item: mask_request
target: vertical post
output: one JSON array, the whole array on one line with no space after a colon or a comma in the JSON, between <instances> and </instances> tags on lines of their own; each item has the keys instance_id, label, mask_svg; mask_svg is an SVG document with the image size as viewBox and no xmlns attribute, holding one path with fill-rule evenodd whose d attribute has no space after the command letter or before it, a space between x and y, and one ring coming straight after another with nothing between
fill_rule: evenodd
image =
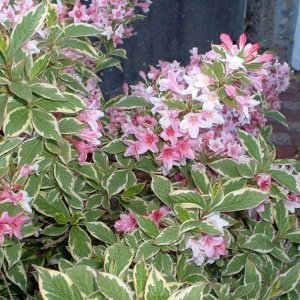
<instances>
[{"instance_id":1,"label":"vertical post","mask_svg":"<svg viewBox=\"0 0 300 300\"><path fill-rule=\"evenodd\" d=\"M299 0L298 7L298 14L296 26L295 30L294 41L294 45L292 55L291 64L294 69L298 71L300 71L300 2Z\"/></svg>"}]
</instances>

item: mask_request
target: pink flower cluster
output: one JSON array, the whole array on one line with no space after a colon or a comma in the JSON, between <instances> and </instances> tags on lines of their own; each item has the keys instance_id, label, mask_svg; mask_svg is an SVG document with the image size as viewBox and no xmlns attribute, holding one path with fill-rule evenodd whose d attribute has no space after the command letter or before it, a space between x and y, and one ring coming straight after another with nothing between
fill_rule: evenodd
<instances>
[{"instance_id":1,"label":"pink flower cluster","mask_svg":"<svg viewBox=\"0 0 300 300\"><path fill-rule=\"evenodd\" d=\"M115 228L117 232L122 232L126 233L127 232L131 232L138 228L138 223L136 217L136 215L132 212L127 213L129 214L121 214L120 216L120 220L116 221L115 224ZM160 208L160 209L152 211L150 214L146 215L146 217L153 221L159 228L161 225L160 220L170 212L169 208L165 206L164 206Z\"/></svg>"},{"instance_id":2,"label":"pink flower cluster","mask_svg":"<svg viewBox=\"0 0 300 300\"><path fill-rule=\"evenodd\" d=\"M29 220L29 217L25 216L23 211L14 216L9 216L8 211L7 213L6 211L1 214L0 219L0 247L4 240L5 235L9 235L11 238L13 235L18 239L22 239L22 235L21 230L22 225Z\"/></svg>"},{"instance_id":3,"label":"pink flower cluster","mask_svg":"<svg viewBox=\"0 0 300 300\"><path fill-rule=\"evenodd\" d=\"M286 206L290 213L295 213L295 209L300 207L300 195L292 192L286 188L281 186L279 187L281 191L286 197L286 200L283 200L284 205ZM270 174L262 173L257 175L254 179L256 180L257 187L261 190L265 192L269 192L271 187L272 181L272 177ZM248 210L249 215L256 220L260 220L260 213L264 212L265 208L265 205L269 203L270 199L268 198L256 207L252 209ZM293 173L294 169L289 167L283 166L273 165L273 169L274 168L280 169L286 171L291 174ZM297 174L295 177L299 187L300 187L300 174Z\"/></svg>"},{"instance_id":4,"label":"pink flower cluster","mask_svg":"<svg viewBox=\"0 0 300 300\"><path fill-rule=\"evenodd\" d=\"M0 192L0 203L11 203L15 206L20 205L25 211L30 212L32 211L30 206L29 203L32 199L33 198L29 197L27 192L22 190L17 192L13 192L10 188L5 188L1 191Z\"/></svg>"},{"instance_id":5,"label":"pink flower cluster","mask_svg":"<svg viewBox=\"0 0 300 300\"><path fill-rule=\"evenodd\" d=\"M138 161L141 155L147 153L154 156L155 160L162 163L164 175L168 173L173 166L184 165L187 159L196 159L200 155L204 154L208 157L229 157L246 163L248 160L237 136L237 129L242 129L256 135L261 127L265 125L265 119L259 107L260 102L257 96L263 92L262 82L270 77L273 55L266 53L262 55L258 54L259 44L246 44L246 38L244 34L240 36L239 45L234 45L228 35L221 34L222 45L213 45L213 50L203 55L199 55L196 48L191 50L191 62L187 67L183 67L177 61L171 62L160 61L158 67L150 67L149 73L139 72L144 81L132 86L132 95L142 97L148 101L151 109L143 108L128 112L111 109L107 111L111 121L106 127L111 134L120 131L123 136L124 142L128 147L125 156L134 156ZM216 64L222 73L222 81L215 72ZM282 86L276 89L282 91L285 87L279 81L273 82ZM125 84L125 92L128 93L128 88ZM257 66L253 72L251 66Z\"/></svg>"},{"instance_id":6,"label":"pink flower cluster","mask_svg":"<svg viewBox=\"0 0 300 300\"><path fill-rule=\"evenodd\" d=\"M61 20L68 15L73 19L75 23L86 22L90 23L103 30L102 35L113 42L114 46L116 46L123 43L123 38L130 37L133 31L133 27L125 25L135 16L135 8L140 7L144 12L148 12L151 1L147 0L129 2L128 0L93 0L89 6L84 5L78 0L71 11L67 15L61 6L59 9Z\"/></svg>"},{"instance_id":7,"label":"pink flower cluster","mask_svg":"<svg viewBox=\"0 0 300 300\"><path fill-rule=\"evenodd\" d=\"M192 260L198 265L202 265L206 262L208 263L212 263L223 255L223 256L228 254L226 247L226 242L224 237L220 236L215 236L204 234L199 237L195 238L189 238L187 242L187 248L192 250L193 254Z\"/></svg>"}]
</instances>

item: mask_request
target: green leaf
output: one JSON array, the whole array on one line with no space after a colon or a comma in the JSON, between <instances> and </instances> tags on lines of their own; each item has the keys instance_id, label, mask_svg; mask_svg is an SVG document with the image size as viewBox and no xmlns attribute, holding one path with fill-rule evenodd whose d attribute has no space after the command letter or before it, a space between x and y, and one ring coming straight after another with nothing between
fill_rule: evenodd
<instances>
[{"instance_id":1,"label":"green leaf","mask_svg":"<svg viewBox=\"0 0 300 300\"><path fill-rule=\"evenodd\" d=\"M73 94L69 93L63 93L63 94L67 100L68 101L54 101L47 99L41 98L35 101L34 105L49 112L73 113L76 113L84 109L85 109L85 105L81 99L77 96Z\"/></svg>"},{"instance_id":2,"label":"green leaf","mask_svg":"<svg viewBox=\"0 0 300 300\"><path fill-rule=\"evenodd\" d=\"M148 241L146 241L139 245L138 250L137 249L135 260L136 262L143 258L146 261L150 258L154 256L159 252L160 248L159 246L155 245L154 245L152 240Z\"/></svg>"},{"instance_id":3,"label":"green leaf","mask_svg":"<svg viewBox=\"0 0 300 300\"><path fill-rule=\"evenodd\" d=\"M76 24L71 24L66 27L65 26L64 33L66 37L79 37L92 36L101 34L101 31L94 26L94 25L83 23L74 23Z\"/></svg>"},{"instance_id":4,"label":"green leaf","mask_svg":"<svg viewBox=\"0 0 300 300\"><path fill-rule=\"evenodd\" d=\"M130 249L130 247L120 244L115 244L109 247L108 247L106 251L105 250L104 261L104 268L105 272L113 274L119 277L121 277L131 264L133 260L134 253L133 249Z\"/></svg>"},{"instance_id":5,"label":"green leaf","mask_svg":"<svg viewBox=\"0 0 300 300\"><path fill-rule=\"evenodd\" d=\"M191 230L196 229L205 233L213 235L220 235L223 233L218 228L209 223L205 221L191 220L189 220L181 224L180 230L180 234Z\"/></svg>"},{"instance_id":6,"label":"green leaf","mask_svg":"<svg viewBox=\"0 0 300 300\"><path fill-rule=\"evenodd\" d=\"M7 94L2 93L1 95L0 93L0 113L1 111L0 116L0 128L2 127L5 117L6 113L6 109L8 101L8 97L9 98Z\"/></svg>"},{"instance_id":7,"label":"green leaf","mask_svg":"<svg viewBox=\"0 0 300 300\"><path fill-rule=\"evenodd\" d=\"M19 241L15 240L5 247L4 248L4 256L8 265L8 269L9 269L20 260L22 252L22 246Z\"/></svg>"},{"instance_id":8,"label":"green leaf","mask_svg":"<svg viewBox=\"0 0 300 300\"><path fill-rule=\"evenodd\" d=\"M290 291L293 291L299 282L300 278L300 264L298 261L298 263L290 268L284 273L278 276L272 284L264 298L265 299L274 299Z\"/></svg>"},{"instance_id":9,"label":"green leaf","mask_svg":"<svg viewBox=\"0 0 300 300\"><path fill-rule=\"evenodd\" d=\"M31 38L38 30L41 26L45 18L46 12L45 2L42 2L29 11L22 17L21 21L17 23L12 32L10 38L10 42L8 51L11 58L12 58L25 42Z\"/></svg>"},{"instance_id":10,"label":"green leaf","mask_svg":"<svg viewBox=\"0 0 300 300\"><path fill-rule=\"evenodd\" d=\"M143 300L143 299L146 283L148 276L148 269L143 259L142 259L134 266L133 273L133 279L134 287L136 294L136 296L137 300Z\"/></svg>"},{"instance_id":11,"label":"green leaf","mask_svg":"<svg viewBox=\"0 0 300 300\"><path fill-rule=\"evenodd\" d=\"M3 128L3 130L6 136L10 137L15 136L17 136L25 131L30 124L31 122L31 111L26 107L19 107L10 111L7 115L4 121Z\"/></svg>"},{"instance_id":12,"label":"green leaf","mask_svg":"<svg viewBox=\"0 0 300 300\"><path fill-rule=\"evenodd\" d=\"M280 233L284 233L286 228L288 224L288 214L289 214L288 210L282 201L278 201L278 202L273 203L274 209L274 217Z\"/></svg>"},{"instance_id":13,"label":"green leaf","mask_svg":"<svg viewBox=\"0 0 300 300\"><path fill-rule=\"evenodd\" d=\"M266 117L269 117L276 120L276 121L280 123L288 128L289 128L288 123L286 118L281 112L277 111L268 111L264 113Z\"/></svg>"},{"instance_id":14,"label":"green leaf","mask_svg":"<svg viewBox=\"0 0 300 300\"><path fill-rule=\"evenodd\" d=\"M51 224L43 229L42 233L45 235L52 236L58 236L62 235L68 230L68 226L66 225L55 224Z\"/></svg>"},{"instance_id":15,"label":"green leaf","mask_svg":"<svg viewBox=\"0 0 300 300\"><path fill-rule=\"evenodd\" d=\"M245 248L250 249L257 252L262 253L267 253L272 251L274 247L274 246L272 243L272 242L268 236L264 234L259 233L251 236L242 246Z\"/></svg>"},{"instance_id":16,"label":"green leaf","mask_svg":"<svg viewBox=\"0 0 300 300\"><path fill-rule=\"evenodd\" d=\"M51 139L58 139L61 137L60 134L57 121L55 117L53 115L46 112L42 110L34 108L32 111L32 120L35 131L41 136Z\"/></svg>"},{"instance_id":17,"label":"green leaf","mask_svg":"<svg viewBox=\"0 0 300 300\"><path fill-rule=\"evenodd\" d=\"M230 261L227 264L225 269L223 273L223 276L230 276L236 274L240 272L244 269L247 260L248 254L246 253L241 253L243 254L238 254L232 257Z\"/></svg>"},{"instance_id":18,"label":"green leaf","mask_svg":"<svg viewBox=\"0 0 300 300\"><path fill-rule=\"evenodd\" d=\"M239 287L233 292L231 296L231 300L238 299L242 299L240 298L248 294L254 290L255 289L255 285L254 283L250 283Z\"/></svg>"},{"instance_id":19,"label":"green leaf","mask_svg":"<svg viewBox=\"0 0 300 300\"><path fill-rule=\"evenodd\" d=\"M217 172L222 175L229 178L236 178L241 177L237 169L238 163L230 159L222 159L218 160L209 164L210 167Z\"/></svg>"},{"instance_id":20,"label":"green leaf","mask_svg":"<svg viewBox=\"0 0 300 300\"><path fill-rule=\"evenodd\" d=\"M56 164L54 166L54 175L57 182L61 189L68 194L72 195L73 193L74 195L74 177L72 173L67 167L62 164L58 162L56 162Z\"/></svg>"},{"instance_id":21,"label":"green leaf","mask_svg":"<svg viewBox=\"0 0 300 300\"><path fill-rule=\"evenodd\" d=\"M20 166L29 165L33 163L35 159L41 155L43 148L43 143L41 138L34 138L26 140L21 146L20 145L18 156L18 165Z\"/></svg>"},{"instance_id":22,"label":"green leaf","mask_svg":"<svg viewBox=\"0 0 300 300\"><path fill-rule=\"evenodd\" d=\"M277 182L296 194L300 194L300 188L295 176L283 170L273 169L270 170L266 172L271 174L273 179L277 181Z\"/></svg>"},{"instance_id":23,"label":"green leaf","mask_svg":"<svg viewBox=\"0 0 300 300\"><path fill-rule=\"evenodd\" d=\"M243 146L250 156L251 156L260 163L262 163L262 159L264 155L260 144L251 134L241 130L239 130L239 134L240 140Z\"/></svg>"},{"instance_id":24,"label":"green leaf","mask_svg":"<svg viewBox=\"0 0 300 300\"><path fill-rule=\"evenodd\" d=\"M248 294L247 298L250 299L260 299L256 297L260 291L262 278L261 274L256 267L252 261L248 259L245 266L244 285L251 284L251 283L255 285L255 289L254 289Z\"/></svg>"},{"instance_id":25,"label":"green leaf","mask_svg":"<svg viewBox=\"0 0 300 300\"><path fill-rule=\"evenodd\" d=\"M151 270L146 283L145 292L145 300L168 300L171 293L166 281L160 273L153 267L152 266L152 270Z\"/></svg>"},{"instance_id":26,"label":"green leaf","mask_svg":"<svg viewBox=\"0 0 300 300\"><path fill-rule=\"evenodd\" d=\"M43 73L46 69L47 68L50 61L51 55L50 53L45 53L45 54L39 57L35 60L31 69L30 74L31 79L33 79Z\"/></svg>"},{"instance_id":27,"label":"green leaf","mask_svg":"<svg viewBox=\"0 0 300 300\"><path fill-rule=\"evenodd\" d=\"M210 182L205 172L203 172L200 170L195 166L193 166L191 170L191 174L194 182L199 191L203 194L208 194L210 189Z\"/></svg>"},{"instance_id":28,"label":"green leaf","mask_svg":"<svg viewBox=\"0 0 300 300\"><path fill-rule=\"evenodd\" d=\"M84 124L75 118L62 118L58 123L59 130L61 133L62 134L72 134L77 133L81 130L85 128L85 124Z\"/></svg>"},{"instance_id":29,"label":"green leaf","mask_svg":"<svg viewBox=\"0 0 300 300\"><path fill-rule=\"evenodd\" d=\"M117 139L113 141L104 146L101 150L107 153L111 154L115 154L123 152L127 149L127 146L119 139Z\"/></svg>"},{"instance_id":30,"label":"green leaf","mask_svg":"<svg viewBox=\"0 0 300 300\"><path fill-rule=\"evenodd\" d=\"M221 61L217 60L215 60L212 65L212 68L215 75L218 80L218 81L222 81L225 73L225 69L224 65Z\"/></svg>"},{"instance_id":31,"label":"green leaf","mask_svg":"<svg viewBox=\"0 0 300 300\"><path fill-rule=\"evenodd\" d=\"M219 204L213 209L214 211L227 212L237 211L241 210L245 210L256 207L257 206L265 200L268 196L268 194L263 192L260 190L253 188L247 187L231 192L224 197L223 201Z\"/></svg>"},{"instance_id":32,"label":"green leaf","mask_svg":"<svg viewBox=\"0 0 300 300\"><path fill-rule=\"evenodd\" d=\"M82 300L84 299L78 289L70 278L70 277L63 273L56 271L39 267L35 267L38 271L39 275L39 279L38 280L40 292L44 300Z\"/></svg>"},{"instance_id":33,"label":"green leaf","mask_svg":"<svg viewBox=\"0 0 300 300\"><path fill-rule=\"evenodd\" d=\"M6 153L12 150L21 144L23 140L23 138L13 138L11 139L5 139L1 142L0 143L0 156L2 156Z\"/></svg>"},{"instance_id":34,"label":"green leaf","mask_svg":"<svg viewBox=\"0 0 300 300\"><path fill-rule=\"evenodd\" d=\"M92 253L92 246L91 241L89 237L85 231L81 228L79 226L75 225L76 226L72 226L69 237L69 245L72 256L75 260L79 260L81 258L87 258L91 257Z\"/></svg>"},{"instance_id":35,"label":"green leaf","mask_svg":"<svg viewBox=\"0 0 300 300\"><path fill-rule=\"evenodd\" d=\"M186 190L177 190L170 193L169 196L174 204L180 204L181 207L186 208L197 208L204 209L208 206L203 198L198 192Z\"/></svg>"},{"instance_id":36,"label":"green leaf","mask_svg":"<svg viewBox=\"0 0 300 300\"><path fill-rule=\"evenodd\" d=\"M55 101L65 101L67 100L59 89L55 86L51 84L47 83L36 83L32 85L31 86L32 92L33 92L47 99L49 99Z\"/></svg>"},{"instance_id":37,"label":"green leaf","mask_svg":"<svg viewBox=\"0 0 300 300\"><path fill-rule=\"evenodd\" d=\"M170 199L169 195L173 190L171 181L165 177L156 175L153 175L152 177L151 188L157 197L168 206L171 207L173 206L172 200Z\"/></svg>"},{"instance_id":38,"label":"green leaf","mask_svg":"<svg viewBox=\"0 0 300 300\"><path fill-rule=\"evenodd\" d=\"M119 299L126 300L133 300L132 293L132 292L126 284L120 279L116 276L115 275L102 272L99 272L97 276L97 281L100 292L108 299L115 300Z\"/></svg>"},{"instance_id":39,"label":"green leaf","mask_svg":"<svg viewBox=\"0 0 300 300\"><path fill-rule=\"evenodd\" d=\"M99 54L97 50L93 46L88 43L78 39L67 38L62 41L62 47L65 47L73 49L85 55L95 59L98 59Z\"/></svg>"},{"instance_id":40,"label":"green leaf","mask_svg":"<svg viewBox=\"0 0 300 300\"><path fill-rule=\"evenodd\" d=\"M86 225L89 232L92 236L104 242L109 244L113 244L117 242L117 240L116 236L113 232L105 223L101 222L89 222L84 225Z\"/></svg>"},{"instance_id":41,"label":"green leaf","mask_svg":"<svg viewBox=\"0 0 300 300\"><path fill-rule=\"evenodd\" d=\"M110 197L119 193L126 187L128 179L128 173L124 170L116 170L118 171L114 171L108 178L106 184L106 189L108 193L109 198Z\"/></svg>"},{"instance_id":42,"label":"green leaf","mask_svg":"<svg viewBox=\"0 0 300 300\"><path fill-rule=\"evenodd\" d=\"M62 214L67 217L69 216L69 212L64 203L61 199L55 199L51 201L46 200L40 193L34 200L33 202L33 206L37 211L46 216L48 216L54 218L58 214Z\"/></svg>"},{"instance_id":43,"label":"green leaf","mask_svg":"<svg viewBox=\"0 0 300 300\"><path fill-rule=\"evenodd\" d=\"M73 267L68 269L67 269L66 273L69 278L71 279L83 296L87 297L98 289L96 282L96 271L89 266L81 265L77 265Z\"/></svg>"},{"instance_id":44,"label":"green leaf","mask_svg":"<svg viewBox=\"0 0 300 300\"><path fill-rule=\"evenodd\" d=\"M158 235L154 241L155 244L158 245L169 245L176 241L179 237L179 233L180 227L179 225L174 225L176 226L171 226L166 228Z\"/></svg>"},{"instance_id":45,"label":"green leaf","mask_svg":"<svg viewBox=\"0 0 300 300\"><path fill-rule=\"evenodd\" d=\"M206 283L201 283L199 284L190 286L186 288L181 289L170 296L169 300L188 300L203 299L208 300L208 298L204 296L203 297L203 292ZM215 299L217 298L212 298Z\"/></svg>"},{"instance_id":46,"label":"green leaf","mask_svg":"<svg viewBox=\"0 0 300 300\"><path fill-rule=\"evenodd\" d=\"M27 275L22 262L21 261L17 261L8 271L7 269L5 273L7 277L7 278L19 287L26 293L27 291Z\"/></svg>"},{"instance_id":47,"label":"green leaf","mask_svg":"<svg viewBox=\"0 0 300 300\"><path fill-rule=\"evenodd\" d=\"M151 220L146 217L142 216L136 215L137 221L141 230L151 237L154 238L155 238L159 235L159 231L157 225Z\"/></svg>"},{"instance_id":48,"label":"green leaf","mask_svg":"<svg viewBox=\"0 0 300 300\"><path fill-rule=\"evenodd\" d=\"M12 93L22 99L24 99L28 102L30 102L32 99L32 92L30 87L27 83L19 82L12 82L9 84L9 88Z\"/></svg>"},{"instance_id":49,"label":"green leaf","mask_svg":"<svg viewBox=\"0 0 300 300\"><path fill-rule=\"evenodd\" d=\"M296 231L298 232L293 232L286 234L285 234L284 238L288 239L296 243L300 244L300 231Z\"/></svg>"},{"instance_id":50,"label":"green leaf","mask_svg":"<svg viewBox=\"0 0 300 300\"><path fill-rule=\"evenodd\" d=\"M133 96L129 96L124 99L122 98L119 102L115 104L115 107L123 109L132 109L140 107L149 107L149 104L144 98L140 97Z\"/></svg>"}]
</instances>

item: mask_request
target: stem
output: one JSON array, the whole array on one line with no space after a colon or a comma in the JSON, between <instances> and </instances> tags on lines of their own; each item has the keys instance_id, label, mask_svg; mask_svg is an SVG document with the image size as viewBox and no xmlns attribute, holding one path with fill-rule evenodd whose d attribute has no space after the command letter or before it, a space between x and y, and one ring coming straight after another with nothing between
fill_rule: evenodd
<instances>
[{"instance_id":1,"label":"stem","mask_svg":"<svg viewBox=\"0 0 300 300\"><path fill-rule=\"evenodd\" d=\"M4 273L0 270L0 276L2 277L7 290L10 298L10 300L14 300L14 299L13 297L7 281Z\"/></svg>"}]
</instances>

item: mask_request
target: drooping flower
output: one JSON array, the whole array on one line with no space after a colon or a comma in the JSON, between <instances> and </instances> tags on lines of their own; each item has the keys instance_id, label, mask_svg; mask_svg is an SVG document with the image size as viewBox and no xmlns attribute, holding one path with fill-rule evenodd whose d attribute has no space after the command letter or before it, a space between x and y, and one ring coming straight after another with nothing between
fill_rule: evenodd
<instances>
[{"instance_id":1,"label":"drooping flower","mask_svg":"<svg viewBox=\"0 0 300 300\"><path fill-rule=\"evenodd\" d=\"M147 217L154 222L155 222L158 227L160 227L160 219L167 215L170 211L170 209L168 207L164 206L159 209L160 210L155 210L150 213Z\"/></svg>"},{"instance_id":2,"label":"drooping flower","mask_svg":"<svg viewBox=\"0 0 300 300\"><path fill-rule=\"evenodd\" d=\"M35 163L31 165L25 165L21 167L20 171L20 175L21 177L28 176L30 174L35 173L37 172L39 167L38 163Z\"/></svg>"},{"instance_id":3,"label":"drooping flower","mask_svg":"<svg viewBox=\"0 0 300 300\"><path fill-rule=\"evenodd\" d=\"M267 192L270 191L271 182L272 178L270 174L260 173L255 178L257 182L257 186L262 190Z\"/></svg>"},{"instance_id":4,"label":"drooping flower","mask_svg":"<svg viewBox=\"0 0 300 300\"><path fill-rule=\"evenodd\" d=\"M5 233L11 237L12 237L13 234L17 239L22 239L21 226L30 219L29 218L29 217L24 215L24 212L21 212L14 216L9 216L8 212L4 211L6 212L3 212L0 218L0 244L3 243Z\"/></svg>"}]
</instances>

